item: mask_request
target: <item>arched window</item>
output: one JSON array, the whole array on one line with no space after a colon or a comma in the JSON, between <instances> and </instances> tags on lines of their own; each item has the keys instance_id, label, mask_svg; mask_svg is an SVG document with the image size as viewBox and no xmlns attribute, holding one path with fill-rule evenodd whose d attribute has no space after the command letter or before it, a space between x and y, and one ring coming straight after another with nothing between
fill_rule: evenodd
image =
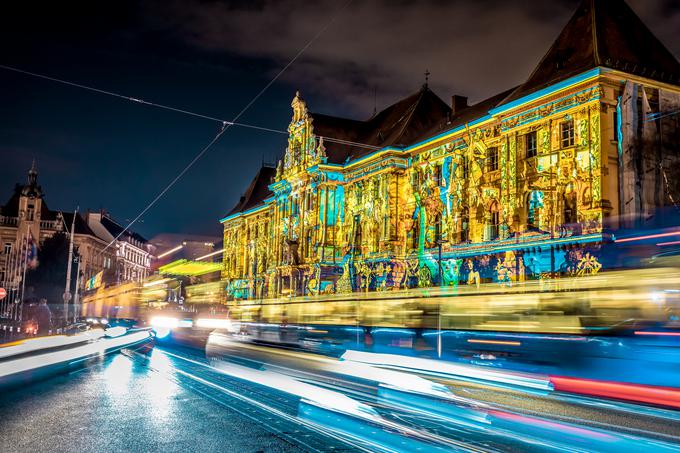
<instances>
[{"instance_id":1,"label":"arched window","mask_svg":"<svg viewBox=\"0 0 680 453\"><path fill-rule=\"evenodd\" d=\"M464 206L461 211L460 232L460 241L465 242L469 241L469 210L467 206Z\"/></svg>"},{"instance_id":2,"label":"arched window","mask_svg":"<svg viewBox=\"0 0 680 453\"><path fill-rule=\"evenodd\" d=\"M527 194L526 207L526 212L527 216L526 220L527 226L527 230L537 230L539 227L539 210L544 207L544 195L542 191L533 190Z\"/></svg>"}]
</instances>

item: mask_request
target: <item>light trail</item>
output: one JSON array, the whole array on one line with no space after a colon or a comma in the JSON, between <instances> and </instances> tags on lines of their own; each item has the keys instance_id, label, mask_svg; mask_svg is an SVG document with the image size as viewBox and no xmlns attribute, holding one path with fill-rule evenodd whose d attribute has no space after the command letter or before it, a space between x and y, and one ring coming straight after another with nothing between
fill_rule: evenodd
<instances>
[{"instance_id":1,"label":"light trail","mask_svg":"<svg viewBox=\"0 0 680 453\"><path fill-rule=\"evenodd\" d=\"M215 372L291 394L304 398L300 401L313 401L322 402L318 396L325 390L320 387L302 383L296 380L281 380L282 375L276 376L270 372L259 375L257 371L244 367L231 366L230 369L219 368L163 350L163 353L176 358L210 370ZM444 446L461 448L465 451L481 452L485 451L467 443L441 437L433 433L426 433L392 422L381 417L368 417L360 411L355 414L360 419L364 419L380 426L384 429L396 431L403 435L417 439L421 442L436 442ZM177 369L178 373L193 378L206 385L229 394L235 397L265 410L269 410L269 406L187 372ZM320 426L316 423L307 421L299 417L295 417L273 408L271 408L276 415L305 424L317 430ZM394 451L379 443L371 443L372 450L365 451ZM370 442L370 438L353 436L357 442L365 443ZM299 390L290 385L291 382L296 382L298 386L309 385L307 389ZM438 445L431 445L432 451L438 451ZM343 430L343 434L351 436L353 434ZM328 409L335 410L332 406L324 406ZM337 430L334 428L323 427L329 430ZM279 387L284 382L284 388ZM316 396L313 392L317 392Z\"/></svg>"},{"instance_id":2,"label":"light trail","mask_svg":"<svg viewBox=\"0 0 680 453\"><path fill-rule=\"evenodd\" d=\"M637 241L651 239L674 236L680 235L680 232L671 232L654 234L639 236L622 238L620 239L615 239L614 243L621 243Z\"/></svg>"}]
</instances>

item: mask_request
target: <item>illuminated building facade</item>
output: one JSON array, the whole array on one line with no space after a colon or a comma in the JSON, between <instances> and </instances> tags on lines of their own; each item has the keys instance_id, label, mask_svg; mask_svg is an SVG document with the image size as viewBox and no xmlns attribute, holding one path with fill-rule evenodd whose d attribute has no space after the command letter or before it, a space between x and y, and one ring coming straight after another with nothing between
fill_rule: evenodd
<instances>
[{"instance_id":1,"label":"illuminated building facade","mask_svg":"<svg viewBox=\"0 0 680 453\"><path fill-rule=\"evenodd\" d=\"M454 96L449 106L425 85L416 93L386 108L364 122L312 113L298 93L293 100L288 146L277 168L262 167L238 204L222 221L224 228L223 274L230 297L256 298L478 283L482 281L510 282L558 275L595 273L600 269L599 250L609 237L605 228L644 223L656 207L672 204L680 157L678 115L666 114L680 109L680 64L622 0L584 1L525 83L470 106L463 96Z\"/></svg>"}]
</instances>

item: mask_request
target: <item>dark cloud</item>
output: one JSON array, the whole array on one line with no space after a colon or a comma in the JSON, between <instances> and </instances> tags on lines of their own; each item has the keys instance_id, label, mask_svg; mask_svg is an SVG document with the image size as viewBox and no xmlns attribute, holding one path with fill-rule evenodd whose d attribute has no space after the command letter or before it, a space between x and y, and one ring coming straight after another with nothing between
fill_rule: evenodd
<instances>
[{"instance_id":1,"label":"dark cloud","mask_svg":"<svg viewBox=\"0 0 680 453\"><path fill-rule=\"evenodd\" d=\"M443 96L462 94L473 100L479 100L521 83L541 58L577 6L577 1L538 2L534 1L458 1L397 2L387 1L354 2L341 13L333 25L285 75L284 80L306 92L320 95L325 104L347 107L366 114L373 108L375 88L380 106L417 89L422 82L425 69L432 71L431 84ZM226 52L272 60L282 64L290 58L326 23L342 2L322 0L317 2L295 1L263 1L252 4L188 1L164 2L163 12L153 16L155 26L175 32L176 36L197 47L212 52ZM675 2L639 0L630 3L639 14L677 55L680 51L676 32L680 29L680 9Z\"/></svg>"}]
</instances>

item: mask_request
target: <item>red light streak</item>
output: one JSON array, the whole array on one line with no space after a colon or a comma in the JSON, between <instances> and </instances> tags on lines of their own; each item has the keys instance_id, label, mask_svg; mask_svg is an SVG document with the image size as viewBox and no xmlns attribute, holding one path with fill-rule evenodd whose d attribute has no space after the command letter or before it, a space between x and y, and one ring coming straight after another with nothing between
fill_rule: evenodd
<instances>
[{"instance_id":1,"label":"red light streak","mask_svg":"<svg viewBox=\"0 0 680 453\"><path fill-rule=\"evenodd\" d=\"M643 331L635 331L634 334L637 335L645 335L664 336L680 336L680 332L663 332Z\"/></svg>"},{"instance_id":2,"label":"red light streak","mask_svg":"<svg viewBox=\"0 0 680 453\"><path fill-rule=\"evenodd\" d=\"M667 233L661 233L649 235L632 237L617 239L614 241L617 243L629 242L641 240L658 238L665 237L680 235L680 232L669 232Z\"/></svg>"},{"instance_id":3,"label":"red light streak","mask_svg":"<svg viewBox=\"0 0 680 453\"><path fill-rule=\"evenodd\" d=\"M550 382L553 384L554 390L558 391L582 394L647 403L669 407L680 408L680 389L674 388L622 383L618 382L602 381L568 377L554 376L550 376Z\"/></svg>"}]
</instances>

